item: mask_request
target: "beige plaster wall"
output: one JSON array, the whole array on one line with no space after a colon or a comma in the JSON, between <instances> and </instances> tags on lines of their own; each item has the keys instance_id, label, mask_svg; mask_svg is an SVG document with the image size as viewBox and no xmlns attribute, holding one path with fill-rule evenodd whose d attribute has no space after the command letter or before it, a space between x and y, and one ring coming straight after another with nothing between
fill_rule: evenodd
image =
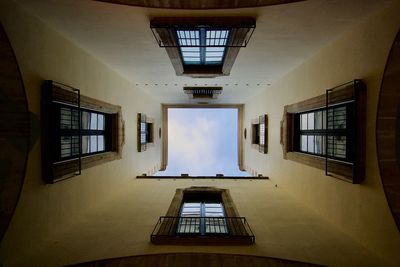
<instances>
[{"instance_id":1,"label":"beige plaster wall","mask_svg":"<svg viewBox=\"0 0 400 267\"><path fill-rule=\"evenodd\" d=\"M27 254L42 249L40 241L57 232L68 228L69 224L96 206L117 194L125 183L139 174L146 173L160 164L160 140L158 136L158 129L161 124L160 104L158 100L138 89L111 69L37 19L28 14L16 4L10 1L1 1L0 10L1 22L4 26L16 55L27 94L29 108L33 115L32 128L32 134L35 138L29 157L24 186L17 208L9 228L1 245L1 256L6 258L11 256L23 258ZM125 143L121 160L114 161L82 171L83 175L51 185L47 185L42 181L40 165L41 155L40 144L46 140L40 140L40 87L44 79L50 79L73 86L81 90L81 94L114 104L122 106L122 112L125 123ZM138 112L143 112L154 119L156 132L155 144L147 151L138 154L136 144L136 117Z\"/></svg>"},{"instance_id":2,"label":"beige plaster wall","mask_svg":"<svg viewBox=\"0 0 400 267\"><path fill-rule=\"evenodd\" d=\"M250 130L250 120L264 113L269 115L269 151L267 155L263 155L251 148L250 139L246 140L244 145L245 157L245 164L249 171L256 171L270 177L272 181L288 192L297 199L317 212L337 227L365 246L379 254L394 265L400 266L400 234L395 225L385 198L380 179L377 162L375 140L375 126L378 96L382 77L388 53L400 25L400 1L395 1L380 13L375 15L342 36L321 50L306 62L294 69L261 94L254 97L245 104L245 127ZM326 177L323 171L287 160L283 160L280 142L280 122L282 118L284 105L295 103L325 93L325 90L356 78L363 79L367 85L367 131L366 180L360 185L354 185L330 177Z\"/></svg>"},{"instance_id":3,"label":"beige plaster wall","mask_svg":"<svg viewBox=\"0 0 400 267\"><path fill-rule=\"evenodd\" d=\"M387 266L386 262L361 246L347 235L333 227L305 206L291 198L282 190L269 181L237 181L187 180L183 181L163 180L149 180L131 179L124 184L124 188L106 201L101 201L73 220L63 224L56 230L49 232L46 227L29 227L31 231L36 231L36 236L32 237L26 229L21 235L15 233L12 237L14 246L10 246L10 239L2 249L2 258L4 266L60 266L99 259L136 255L178 252L198 252L227 253L266 256L310 262L331 266ZM229 188L240 215L246 217L256 237L256 244L252 246L170 246L154 245L150 243L150 235L159 217L165 214L177 188L186 188L192 186L213 186L221 188ZM59 207L58 212L68 214L65 209Z\"/></svg>"}]
</instances>

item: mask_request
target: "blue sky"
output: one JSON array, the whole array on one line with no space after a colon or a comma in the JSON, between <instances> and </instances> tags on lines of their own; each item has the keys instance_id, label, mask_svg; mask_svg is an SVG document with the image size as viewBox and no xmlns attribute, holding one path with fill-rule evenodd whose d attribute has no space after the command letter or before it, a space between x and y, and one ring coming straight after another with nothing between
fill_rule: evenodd
<instances>
[{"instance_id":1,"label":"blue sky","mask_svg":"<svg viewBox=\"0 0 400 267\"><path fill-rule=\"evenodd\" d=\"M179 108L170 108L168 111L168 165L166 171L157 173L157 175L179 175L182 173L187 173L192 176L200 176L198 175L212 176L218 173L222 173L227 176L247 176L247 172L241 172L238 167L237 127L238 115L238 110L234 109L216 108L218 109L206 108L189 109Z\"/></svg>"}]
</instances>

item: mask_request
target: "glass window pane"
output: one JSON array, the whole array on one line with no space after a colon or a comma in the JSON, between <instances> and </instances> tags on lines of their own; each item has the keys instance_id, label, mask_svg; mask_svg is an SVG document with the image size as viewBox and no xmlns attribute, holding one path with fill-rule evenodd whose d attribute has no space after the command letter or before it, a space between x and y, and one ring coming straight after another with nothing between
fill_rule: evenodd
<instances>
[{"instance_id":1,"label":"glass window pane","mask_svg":"<svg viewBox=\"0 0 400 267\"><path fill-rule=\"evenodd\" d=\"M325 137L321 135L317 135L319 136L315 136L315 153L318 154L324 155L324 150L325 142L324 144Z\"/></svg>"},{"instance_id":2,"label":"glass window pane","mask_svg":"<svg viewBox=\"0 0 400 267\"><path fill-rule=\"evenodd\" d=\"M327 152L328 156L333 156L334 141L334 137L332 136L328 136L327 148Z\"/></svg>"},{"instance_id":3,"label":"glass window pane","mask_svg":"<svg viewBox=\"0 0 400 267\"><path fill-rule=\"evenodd\" d=\"M60 128L63 129L70 129L71 127L71 109L61 108L60 119Z\"/></svg>"},{"instance_id":4,"label":"glass window pane","mask_svg":"<svg viewBox=\"0 0 400 267\"><path fill-rule=\"evenodd\" d=\"M90 115L91 113L86 111L82 111L81 115L81 119L82 129L86 130L90 128Z\"/></svg>"},{"instance_id":5,"label":"glass window pane","mask_svg":"<svg viewBox=\"0 0 400 267\"><path fill-rule=\"evenodd\" d=\"M72 109L68 108L61 107L60 110L60 128L63 129L71 129L71 110Z\"/></svg>"},{"instance_id":6,"label":"glass window pane","mask_svg":"<svg viewBox=\"0 0 400 267\"><path fill-rule=\"evenodd\" d=\"M97 128L97 114L95 113L91 113L90 118L90 129L92 130L96 130Z\"/></svg>"},{"instance_id":7,"label":"glass window pane","mask_svg":"<svg viewBox=\"0 0 400 267\"><path fill-rule=\"evenodd\" d=\"M263 123L259 124L259 143L260 145L264 145L265 143L265 125L266 124Z\"/></svg>"},{"instance_id":8,"label":"glass window pane","mask_svg":"<svg viewBox=\"0 0 400 267\"><path fill-rule=\"evenodd\" d=\"M179 221L177 232L178 233L200 233L200 219L198 218L181 218Z\"/></svg>"},{"instance_id":9,"label":"glass window pane","mask_svg":"<svg viewBox=\"0 0 400 267\"><path fill-rule=\"evenodd\" d=\"M205 228L206 233L227 233L226 221L225 218L206 218L205 221L206 230Z\"/></svg>"},{"instance_id":10,"label":"glass window pane","mask_svg":"<svg viewBox=\"0 0 400 267\"><path fill-rule=\"evenodd\" d=\"M302 151L306 152L307 150L307 135L301 135L301 139L300 142L301 140L300 148L301 146L301 151Z\"/></svg>"},{"instance_id":11,"label":"glass window pane","mask_svg":"<svg viewBox=\"0 0 400 267\"><path fill-rule=\"evenodd\" d=\"M345 129L346 127L346 107L338 107L334 109L334 120L333 118L334 129Z\"/></svg>"},{"instance_id":12,"label":"glass window pane","mask_svg":"<svg viewBox=\"0 0 400 267\"><path fill-rule=\"evenodd\" d=\"M222 53L222 56L225 49L225 47L206 47L206 51L207 53L212 52L218 52Z\"/></svg>"},{"instance_id":13,"label":"glass window pane","mask_svg":"<svg viewBox=\"0 0 400 267\"><path fill-rule=\"evenodd\" d=\"M221 57L223 56L223 52L207 52L206 55L208 57Z\"/></svg>"},{"instance_id":14,"label":"glass window pane","mask_svg":"<svg viewBox=\"0 0 400 267\"><path fill-rule=\"evenodd\" d=\"M301 114L300 117L301 115L301 119L300 121L301 125L300 129L303 130L307 130L307 114Z\"/></svg>"},{"instance_id":15,"label":"glass window pane","mask_svg":"<svg viewBox=\"0 0 400 267\"><path fill-rule=\"evenodd\" d=\"M314 115L315 122L314 123L315 129L323 129L323 112L321 111L317 111L319 112L315 112Z\"/></svg>"},{"instance_id":16,"label":"glass window pane","mask_svg":"<svg viewBox=\"0 0 400 267\"><path fill-rule=\"evenodd\" d=\"M328 115L327 119L328 129L332 129L333 127L334 116L334 112L332 108L330 109L328 109Z\"/></svg>"},{"instance_id":17,"label":"glass window pane","mask_svg":"<svg viewBox=\"0 0 400 267\"><path fill-rule=\"evenodd\" d=\"M71 146L72 152L72 156L76 156L79 155L79 136L72 136L72 148Z\"/></svg>"},{"instance_id":18,"label":"glass window pane","mask_svg":"<svg viewBox=\"0 0 400 267\"><path fill-rule=\"evenodd\" d=\"M314 113L312 112L313 113L308 113L308 130L313 130L314 128Z\"/></svg>"},{"instance_id":19,"label":"glass window pane","mask_svg":"<svg viewBox=\"0 0 400 267\"><path fill-rule=\"evenodd\" d=\"M206 57L206 62L209 63L213 63L211 62L217 63L221 63L222 61L222 57Z\"/></svg>"},{"instance_id":20,"label":"glass window pane","mask_svg":"<svg viewBox=\"0 0 400 267\"><path fill-rule=\"evenodd\" d=\"M97 136L90 136L90 153L98 152L97 151Z\"/></svg>"},{"instance_id":21,"label":"glass window pane","mask_svg":"<svg viewBox=\"0 0 400 267\"><path fill-rule=\"evenodd\" d=\"M79 110L77 109L72 109L72 119L71 126L72 124L72 129L79 129Z\"/></svg>"},{"instance_id":22,"label":"glass window pane","mask_svg":"<svg viewBox=\"0 0 400 267\"><path fill-rule=\"evenodd\" d=\"M80 155L79 154L79 137L77 136L61 136L60 139L60 145L61 143L60 152L61 158L62 158Z\"/></svg>"},{"instance_id":23,"label":"glass window pane","mask_svg":"<svg viewBox=\"0 0 400 267\"><path fill-rule=\"evenodd\" d=\"M199 52L182 52L182 56L183 56L185 60L187 58L200 57L200 56Z\"/></svg>"},{"instance_id":24,"label":"glass window pane","mask_svg":"<svg viewBox=\"0 0 400 267\"><path fill-rule=\"evenodd\" d=\"M334 147L334 156L340 158L346 158L346 136L335 136Z\"/></svg>"},{"instance_id":25,"label":"glass window pane","mask_svg":"<svg viewBox=\"0 0 400 267\"><path fill-rule=\"evenodd\" d=\"M181 51L184 52L193 52L198 54L200 52L200 48L198 47L181 47Z\"/></svg>"},{"instance_id":26,"label":"glass window pane","mask_svg":"<svg viewBox=\"0 0 400 267\"><path fill-rule=\"evenodd\" d=\"M61 136L61 149L60 153L62 158L68 157L71 156L71 136Z\"/></svg>"},{"instance_id":27,"label":"glass window pane","mask_svg":"<svg viewBox=\"0 0 400 267\"><path fill-rule=\"evenodd\" d=\"M312 135L308 136L307 145L307 151L310 153L314 153L314 137L315 136Z\"/></svg>"},{"instance_id":28,"label":"glass window pane","mask_svg":"<svg viewBox=\"0 0 400 267\"><path fill-rule=\"evenodd\" d=\"M104 135L99 135L97 136L98 142L98 151L104 151L105 147L105 142Z\"/></svg>"},{"instance_id":29,"label":"glass window pane","mask_svg":"<svg viewBox=\"0 0 400 267\"><path fill-rule=\"evenodd\" d=\"M100 114L98 114L98 126L97 124L98 130L105 130L105 128L104 115Z\"/></svg>"},{"instance_id":30,"label":"glass window pane","mask_svg":"<svg viewBox=\"0 0 400 267\"><path fill-rule=\"evenodd\" d=\"M148 125L144 122L141 122L141 126L140 124L141 128L141 132L145 132L146 130L146 126Z\"/></svg>"},{"instance_id":31,"label":"glass window pane","mask_svg":"<svg viewBox=\"0 0 400 267\"><path fill-rule=\"evenodd\" d=\"M82 154L86 154L90 152L90 147L89 136L82 136Z\"/></svg>"}]
</instances>

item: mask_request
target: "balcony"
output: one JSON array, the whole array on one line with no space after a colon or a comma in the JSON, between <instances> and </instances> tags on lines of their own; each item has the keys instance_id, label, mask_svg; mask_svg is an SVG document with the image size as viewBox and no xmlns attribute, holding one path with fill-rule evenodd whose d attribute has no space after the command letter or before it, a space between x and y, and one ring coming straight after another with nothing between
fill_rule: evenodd
<instances>
[{"instance_id":1,"label":"balcony","mask_svg":"<svg viewBox=\"0 0 400 267\"><path fill-rule=\"evenodd\" d=\"M255 237L245 217L182 217L162 216L159 219L151 235L151 242L155 244L184 245L250 245L255 243Z\"/></svg>"}]
</instances>

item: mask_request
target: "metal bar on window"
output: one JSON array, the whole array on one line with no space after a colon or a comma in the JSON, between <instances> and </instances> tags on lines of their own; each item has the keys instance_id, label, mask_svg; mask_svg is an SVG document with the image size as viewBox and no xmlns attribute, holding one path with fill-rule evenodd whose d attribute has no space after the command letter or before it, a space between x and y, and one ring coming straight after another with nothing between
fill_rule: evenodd
<instances>
[{"instance_id":1,"label":"metal bar on window","mask_svg":"<svg viewBox=\"0 0 400 267\"><path fill-rule=\"evenodd\" d=\"M80 90L78 89L74 89L74 91L77 91L78 95L78 129L79 133L78 140L79 148L78 159L78 163L79 167L78 174L79 176L81 173L82 165L81 161L82 149L82 132L81 117L82 111L81 113L80 96Z\"/></svg>"},{"instance_id":2,"label":"metal bar on window","mask_svg":"<svg viewBox=\"0 0 400 267\"><path fill-rule=\"evenodd\" d=\"M329 102L328 104L329 98L329 92L330 92L334 89L328 89L327 91L326 89L325 102L326 122L325 127L325 174L326 176L330 176L328 173L328 116L329 118L328 109Z\"/></svg>"},{"instance_id":3,"label":"metal bar on window","mask_svg":"<svg viewBox=\"0 0 400 267\"><path fill-rule=\"evenodd\" d=\"M210 239L217 240L219 237L222 240L231 240L235 242L239 241L239 242L243 241L247 244L253 244L255 240L255 237L245 217L198 217L186 216L182 217L162 216L158 220L151 234L150 238L152 242L157 242L157 240L161 240L166 241L167 239L178 241L192 240L196 237L200 237L199 241ZM200 231L198 227L201 220L204 220L206 225L208 226L208 230ZM234 228L228 232L228 225Z\"/></svg>"},{"instance_id":4,"label":"metal bar on window","mask_svg":"<svg viewBox=\"0 0 400 267\"><path fill-rule=\"evenodd\" d=\"M76 88L70 86L59 82L52 81L52 85L60 88L66 91L69 91L72 96L67 93L62 94L65 98L53 98L52 96L51 102L56 104L57 111L61 114L63 105L67 106L70 111L69 118L69 123L66 130L74 131L78 131L78 157L71 160L77 160L77 170L72 173L68 176L63 177L63 179L70 178L81 174L82 165L81 162L81 131L80 100L81 102L80 94L80 90ZM73 151L76 151L76 136L72 134L68 134L69 140L69 157L71 158L75 155ZM75 119L75 111L79 112L78 113L78 129L76 129L74 125ZM63 161L58 159L53 159L53 165L59 164ZM57 138L62 138L61 133ZM60 150L64 147L60 144ZM60 128L61 126L61 116L60 118ZM61 155L63 153L60 151ZM68 161L68 157L66 160Z\"/></svg>"},{"instance_id":5,"label":"metal bar on window","mask_svg":"<svg viewBox=\"0 0 400 267\"><path fill-rule=\"evenodd\" d=\"M347 85L354 84L353 90L355 90L355 85L358 80L354 80L349 82L345 83L326 90L326 97L325 110L326 114L325 133L325 172L325 176L335 176L330 173L328 169L329 157L330 152L332 159L344 160L349 163L353 164L353 177L354 175L354 165L352 162L349 162L349 150L347 152L348 142L354 143L354 140L349 140L349 135L353 134L348 132L351 130L348 127L348 112L352 112L354 114L356 108L350 109L350 103L356 102L354 94L352 99L350 99L338 103L330 104L330 94L336 90L341 88ZM345 131L337 127L343 120L342 115L337 115L338 111L341 107L332 108L333 106L337 106L339 105L345 107L345 117L344 119L346 124ZM328 129L329 121L329 115L328 110L332 109L331 120L331 129L332 130ZM340 137L345 138L345 147L343 150L343 144L337 143ZM328 137L331 136L331 150L329 151L329 142ZM353 117L355 120L356 118L354 115ZM329 135L330 131L333 132Z\"/></svg>"},{"instance_id":6,"label":"metal bar on window","mask_svg":"<svg viewBox=\"0 0 400 267\"><path fill-rule=\"evenodd\" d=\"M245 47L248 45L249 41L252 36L256 26L255 24L253 25L245 25L241 26L225 25L217 26L219 25L170 25L160 26L150 25L151 30L154 36L159 47L222 47ZM207 38L210 40L209 44L204 44L196 45L192 42L193 38L190 36L184 36L186 40L191 41L187 42L180 43L179 40L174 42L169 42L159 35L164 35L166 31L171 32L178 31L176 30L189 31L203 30L205 31L209 30L218 32L223 31L229 31L228 35L221 37L215 37ZM231 37L230 33L232 30L245 31L244 38L233 43L229 41Z\"/></svg>"}]
</instances>

